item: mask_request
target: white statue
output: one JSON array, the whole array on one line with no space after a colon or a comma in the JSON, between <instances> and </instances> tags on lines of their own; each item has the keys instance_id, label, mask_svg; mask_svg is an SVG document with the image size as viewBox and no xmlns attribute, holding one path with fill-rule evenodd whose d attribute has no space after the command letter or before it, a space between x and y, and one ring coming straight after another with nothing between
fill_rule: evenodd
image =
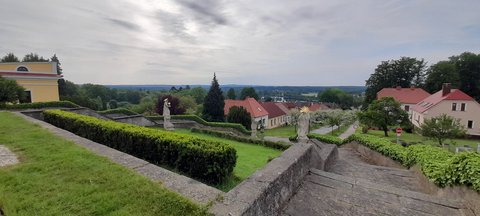
<instances>
[{"instance_id":1,"label":"white statue","mask_svg":"<svg viewBox=\"0 0 480 216\"><path fill-rule=\"evenodd\" d=\"M170 121L171 117L170 115L170 111L169 109L171 105L167 98L165 98L164 101L163 109L164 125L164 129L169 130L174 130L174 126Z\"/></svg>"},{"instance_id":2,"label":"white statue","mask_svg":"<svg viewBox=\"0 0 480 216\"><path fill-rule=\"evenodd\" d=\"M304 142L308 141L308 135L307 137L309 130L309 124L310 118L309 111L308 107L303 107L300 112L300 114L298 122L297 135L297 139L302 142Z\"/></svg>"},{"instance_id":3,"label":"white statue","mask_svg":"<svg viewBox=\"0 0 480 216\"><path fill-rule=\"evenodd\" d=\"M251 125L251 132L252 130L251 135L252 137L256 137L257 135L257 128L258 126L256 121L254 120L252 120Z\"/></svg>"}]
</instances>

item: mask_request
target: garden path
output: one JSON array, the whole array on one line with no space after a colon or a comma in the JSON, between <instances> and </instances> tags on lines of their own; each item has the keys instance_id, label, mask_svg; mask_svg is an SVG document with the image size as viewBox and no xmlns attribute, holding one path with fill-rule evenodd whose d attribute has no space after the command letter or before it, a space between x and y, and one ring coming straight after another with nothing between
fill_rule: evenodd
<instances>
[{"instance_id":1,"label":"garden path","mask_svg":"<svg viewBox=\"0 0 480 216\"><path fill-rule=\"evenodd\" d=\"M325 127L321 127L317 129L311 131L311 133L324 134L330 133L332 130L332 129L334 130L338 128L338 126L334 126L333 128L329 126L323 126Z\"/></svg>"},{"instance_id":2,"label":"garden path","mask_svg":"<svg viewBox=\"0 0 480 216\"><path fill-rule=\"evenodd\" d=\"M19 163L17 156L6 147L2 145L0 145L0 167L2 167L12 165Z\"/></svg>"}]
</instances>

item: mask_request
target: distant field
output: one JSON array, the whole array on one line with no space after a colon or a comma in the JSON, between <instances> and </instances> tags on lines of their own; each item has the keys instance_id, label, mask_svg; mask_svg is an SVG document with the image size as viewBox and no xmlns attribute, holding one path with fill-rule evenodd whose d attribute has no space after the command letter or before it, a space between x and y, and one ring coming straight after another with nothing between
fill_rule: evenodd
<instances>
[{"instance_id":1,"label":"distant field","mask_svg":"<svg viewBox=\"0 0 480 216\"><path fill-rule=\"evenodd\" d=\"M303 96L310 97L315 97L319 94L317 93L314 92L310 93L304 93L300 94Z\"/></svg>"}]
</instances>

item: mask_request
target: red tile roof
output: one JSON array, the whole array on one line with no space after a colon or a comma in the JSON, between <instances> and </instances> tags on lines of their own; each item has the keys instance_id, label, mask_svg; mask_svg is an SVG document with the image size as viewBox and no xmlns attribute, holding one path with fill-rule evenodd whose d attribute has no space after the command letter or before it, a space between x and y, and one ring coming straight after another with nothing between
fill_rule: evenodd
<instances>
[{"instance_id":1,"label":"red tile roof","mask_svg":"<svg viewBox=\"0 0 480 216\"><path fill-rule=\"evenodd\" d=\"M271 118L280 117L278 116L286 115L286 112L285 112L273 102L261 102L260 104L268 113L268 117Z\"/></svg>"},{"instance_id":2,"label":"red tile roof","mask_svg":"<svg viewBox=\"0 0 480 216\"><path fill-rule=\"evenodd\" d=\"M312 103L309 107L308 106L309 110L313 112L313 111L322 110L329 109L329 107L327 105L319 103Z\"/></svg>"},{"instance_id":3,"label":"red tile roof","mask_svg":"<svg viewBox=\"0 0 480 216\"><path fill-rule=\"evenodd\" d=\"M248 97L244 100L225 100L224 112L226 116L227 114L228 116L229 109L234 106L241 106L245 108L250 114L253 118L255 118L263 116L267 116L269 114L254 98L250 98Z\"/></svg>"},{"instance_id":4,"label":"red tile roof","mask_svg":"<svg viewBox=\"0 0 480 216\"><path fill-rule=\"evenodd\" d=\"M458 89L452 89L449 94L445 95L444 97L443 92L442 90L441 90L430 96L418 103L413 107L412 106L412 110L422 113L439 103L444 100L457 100L470 101L474 101L474 99L465 93Z\"/></svg>"},{"instance_id":5,"label":"red tile roof","mask_svg":"<svg viewBox=\"0 0 480 216\"><path fill-rule=\"evenodd\" d=\"M397 101L403 104L415 104L430 96L430 94L424 90L420 88L402 88L396 87L398 88L384 88L377 93L377 99L379 99L385 97L392 97Z\"/></svg>"},{"instance_id":6,"label":"red tile roof","mask_svg":"<svg viewBox=\"0 0 480 216\"><path fill-rule=\"evenodd\" d=\"M289 113L289 110L285 104L280 102L276 102L275 105L277 105L280 109L286 113Z\"/></svg>"}]
</instances>

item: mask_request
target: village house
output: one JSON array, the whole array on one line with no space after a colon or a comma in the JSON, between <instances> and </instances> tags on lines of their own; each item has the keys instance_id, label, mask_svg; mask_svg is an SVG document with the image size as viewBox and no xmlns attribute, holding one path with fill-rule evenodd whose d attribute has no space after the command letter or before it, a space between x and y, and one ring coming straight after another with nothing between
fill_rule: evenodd
<instances>
[{"instance_id":1,"label":"village house","mask_svg":"<svg viewBox=\"0 0 480 216\"><path fill-rule=\"evenodd\" d=\"M20 86L24 87L27 96L24 102L28 103L33 102L59 101L58 80L62 77L57 74L57 62L13 62L9 63L0 63L0 76L1 76L7 79L15 80Z\"/></svg>"},{"instance_id":2,"label":"village house","mask_svg":"<svg viewBox=\"0 0 480 216\"><path fill-rule=\"evenodd\" d=\"M480 135L480 104L467 94L458 89L451 89L451 84L447 83L443 85L442 90L439 91L416 104L412 109L411 121L415 126L420 127L426 119L436 117L445 114L454 118L459 119L461 124L464 125L467 130L467 134L476 136Z\"/></svg>"},{"instance_id":3,"label":"village house","mask_svg":"<svg viewBox=\"0 0 480 216\"><path fill-rule=\"evenodd\" d=\"M411 88L402 88L399 86L395 87L397 88L384 88L378 92L377 93L377 99L380 99L384 97L391 97L401 104L402 109L406 111L410 114L412 114L410 110L413 106L421 101L426 98L430 96L430 94L421 88L409 87Z\"/></svg>"},{"instance_id":4,"label":"village house","mask_svg":"<svg viewBox=\"0 0 480 216\"><path fill-rule=\"evenodd\" d=\"M286 125L287 121L287 112L286 112L279 107L275 102L262 102L261 105L268 113L268 123L266 126L267 129L275 128L281 126Z\"/></svg>"},{"instance_id":5,"label":"village house","mask_svg":"<svg viewBox=\"0 0 480 216\"><path fill-rule=\"evenodd\" d=\"M258 125L262 125L265 128L267 128L268 122L268 117L269 113L262 107L258 101L253 98L247 97L246 99L242 100L225 100L224 103L225 101L224 111L225 115L228 115L230 108L234 106L243 107L250 113L252 120L261 123Z\"/></svg>"}]
</instances>

